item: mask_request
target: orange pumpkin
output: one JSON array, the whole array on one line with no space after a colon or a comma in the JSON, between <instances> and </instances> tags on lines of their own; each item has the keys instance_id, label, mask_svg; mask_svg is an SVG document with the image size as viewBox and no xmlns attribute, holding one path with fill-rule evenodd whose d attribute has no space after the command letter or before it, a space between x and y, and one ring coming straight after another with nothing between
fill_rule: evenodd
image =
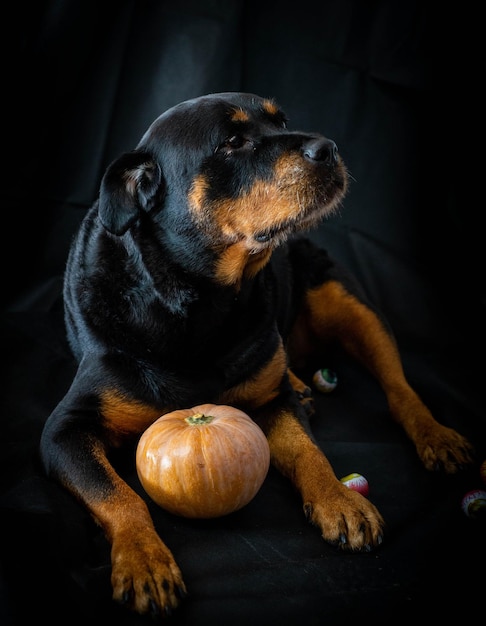
<instances>
[{"instance_id":1,"label":"orange pumpkin","mask_svg":"<svg viewBox=\"0 0 486 626\"><path fill-rule=\"evenodd\" d=\"M192 408L178 410L162 415L141 435L136 452L136 464L138 476L145 491L157 504L172 513L191 518L214 518L236 511L250 502L259 490L268 472L270 461L270 453L267 439L258 425L245 413L231 406L210 404L203 404Z\"/></svg>"}]
</instances>

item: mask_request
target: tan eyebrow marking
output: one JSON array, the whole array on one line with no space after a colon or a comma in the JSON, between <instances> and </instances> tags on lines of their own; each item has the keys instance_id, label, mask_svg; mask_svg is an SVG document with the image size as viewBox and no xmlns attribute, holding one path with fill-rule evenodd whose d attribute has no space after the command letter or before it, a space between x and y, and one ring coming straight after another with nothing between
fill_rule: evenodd
<instances>
[{"instance_id":1,"label":"tan eyebrow marking","mask_svg":"<svg viewBox=\"0 0 486 626\"><path fill-rule=\"evenodd\" d=\"M231 121L236 122L244 122L249 121L249 116L243 109L239 108L235 109L231 118Z\"/></svg>"},{"instance_id":2,"label":"tan eyebrow marking","mask_svg":"<svg viewBox=\"0 0 486 626\"><path fill-rule=\"evenodd\" d=\"M271 115L276 115L279 111L279 109L277 105L271 100L265 99L263 102L263 107L266 112Z\"/></svg>"}]
</instances>

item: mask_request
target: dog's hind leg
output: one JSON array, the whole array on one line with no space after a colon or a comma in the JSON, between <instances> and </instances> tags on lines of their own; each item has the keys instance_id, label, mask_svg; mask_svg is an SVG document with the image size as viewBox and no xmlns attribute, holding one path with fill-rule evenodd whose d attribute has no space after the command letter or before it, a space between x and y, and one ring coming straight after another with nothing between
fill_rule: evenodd
<instances>
[{"instance_id":1,"label":"dog's hind leg","mask_svg":"<svg viewBox=\"0 0 486 626\"><path fill-rule=\"evenodd\" d=\"M306 292L304 309L299 319L301 333L303 324L312 343L316 344L321 339L335 338L351 354L370 370L384 390L392 416L403 428L416 447L417 452L427 470L441 469L451 475L472 461L472 446L466 439L454 430L438 423L419 397L406 380L396 343L389 329L372 308L351 293L338 280L330 280Z\"/></svg>"}]
</instances>

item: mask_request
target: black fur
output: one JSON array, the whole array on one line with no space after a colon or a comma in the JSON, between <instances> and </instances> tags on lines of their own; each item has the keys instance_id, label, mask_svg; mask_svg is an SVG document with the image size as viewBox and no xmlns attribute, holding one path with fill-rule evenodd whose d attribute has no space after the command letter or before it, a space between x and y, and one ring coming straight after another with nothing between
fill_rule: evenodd
<instances>
[{"instance_id":1,"label":"black fur","mask_svg":"<svg viewBox=\"0 0 486 626\"><path fill-rule=\"evenodd\" d=\"M310 391L289 369L330 340L338 341L367 366L382 384L394 418L403 425L427 468L438 466L451 473L469 460L470 445L457 433L439 425L406 382L392 335L352 281L326 253L300 237L338 206L346 193L347 175L334 143L321 135L287 131L284 113L272 102L249 93L214 94L182 103L157 118L136 148L111 163L102 181L99 197L87 214L72 245L65 273L64 293L67 336L79 366L71 388L49 417L42 436L41 453L46 472L77 497L102 527L112 545L112 581L114 598L136 611L167 614L186 593L182 575L170 551L157 534L143 500L119 479L108 459L111 450L137 438L161 414L206 403L232 404L249 413L267 434L274 465L291 479L302 496L304 510L326 540L350 550L369 550L381 543L385 523L371 501L342 485L315 444L308 423Z\"/></svg>"}]
</instances>

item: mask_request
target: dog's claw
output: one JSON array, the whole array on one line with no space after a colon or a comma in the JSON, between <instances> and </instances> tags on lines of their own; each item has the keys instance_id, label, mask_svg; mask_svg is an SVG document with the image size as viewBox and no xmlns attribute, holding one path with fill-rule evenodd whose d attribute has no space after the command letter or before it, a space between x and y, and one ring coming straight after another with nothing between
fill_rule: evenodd
<instances>
[{"instance_id":1,"label":"dog's claw","mask_svg":"<svg viewBox=\"0 0 486 626\"><path fill-rule=\"evenodd\" d=\"M178 599L182 600L187 596L187 592L184 588L179 586L180 585L176 585L174 589L174 591Z\"/></svg>"},{"instance_id":2,"label":"dog's claw","mask_svg":"<svg viewBox=\"0 0 486 626\"><path fill-rule=\"evenodd\" d=\"M160 611L158 605L151 599L149 603L149 611L152 618L156 618L160 615Z\"/></svg>"},{"instance_id":3,"label":"dog's claw","mask_svg":"<svg viewBox=\"0 0 486 626\"><path fill-rule=\"evenodd\" d=\"M303 508L305 517L308 521L312 521L312 517L313 509L312 505L310 503L306 503Z\"/></svg>"},{"instance_id":4,"label":"dog's claw","mask_svg":"<svg viewBox=\"0 0 486 626\"><path fill-rule=\"evenodd\" d=\"M453 475L470 466L473 461L475 454L474 448L470 442L461 435L452 429L436 423L433 428L424 435L422 434L416 438L416 448L419 456L423 464L428 471L435 472L443 472L447 474Z\"/></svg>"}]
</instances>

